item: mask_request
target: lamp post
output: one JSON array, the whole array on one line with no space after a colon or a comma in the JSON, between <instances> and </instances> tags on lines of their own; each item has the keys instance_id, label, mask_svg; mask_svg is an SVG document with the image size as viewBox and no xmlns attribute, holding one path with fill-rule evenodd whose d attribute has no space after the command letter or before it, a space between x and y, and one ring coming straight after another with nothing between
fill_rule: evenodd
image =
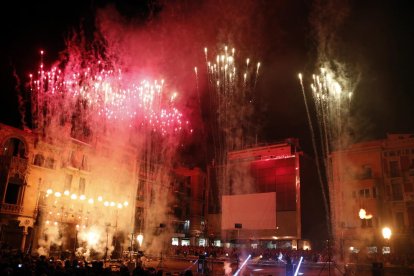
<instances>
[{"instance_id":1,"label":"lamp post","mask_svg":"<svg viewBox=\"0 0 414 276\"><path fill-rule=\"evenodd\" d=\"M130 245L129 250L129 260L131 263L132 259L133 243L134 237L134 233L131 233Z\"/></svg>"},{"instance_id":2,"label":"lamp post","mask_svg":"<svg viewBox=\"0 0 414 276\"><path fill-rule=\"evenodd\" d=\"M389 246L389 241L391 237L392 233L391 229L388 227L383 227L382 230L382 234L385 241L385 244Z\"/></svg>"},{"instance_id":3,"label":"lamp post","mask_svg":"<svg viewBox=\"0 0 414 276\"><path fill-rule=\"evenodd\" d=\"M108 250L108 246L109 236L108 238L109 233L108 233L109 231L110 223L106 223L106 228L105 226L106 232L106 244L104 257L104 261L106 261L106 260L108 256L107 257Z\"/></svg>"}]
</instances>

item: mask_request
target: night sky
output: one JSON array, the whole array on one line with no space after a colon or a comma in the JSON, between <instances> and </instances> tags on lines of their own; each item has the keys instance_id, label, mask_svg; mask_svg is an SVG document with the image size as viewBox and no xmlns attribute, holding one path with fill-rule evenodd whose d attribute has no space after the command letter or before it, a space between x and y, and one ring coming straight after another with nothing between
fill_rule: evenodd
<instances>
[{"instance_id":1,"label":"night sky","mask_svg":"<svg viewBox=\"0 0 414 276\"><path fill-rule=\"evenodd\" d=\"M381 138L390 132L414 132L414 107L412 67L414 63L414 18L408 5L402 1L289 1L164 1L119 1L67 0L61 1L11 1L1 9L0 104L0 122L20 127L22 119L18 109L20 99L22 109L27 106L27 96L21 89L29 73L34 72L38 66L40 49L46 50L45 63L53 63L65 47L65 40L73 30L81 30L92 37L95 30L96 9L102 9L101 17L111 22L117 21L117 32L139 33L135 39L142 39L142 43L136 42L137 52L134 57L142 58L142 64L164 72L166 79L186 95L194 93L194 66L202 66L204 45L212 48L226 44L232 46L262 62L262 69L257 89L258 114L262 122L262 131L258 138L262 142L270 142L290 137L298 137L306 154L312 155L312 147L303 98L297 76L300 71L307 77L317 70L321 53L346 65L356 84L351 108L352 134L355 140Z\"/></svg>"}]
</instances>

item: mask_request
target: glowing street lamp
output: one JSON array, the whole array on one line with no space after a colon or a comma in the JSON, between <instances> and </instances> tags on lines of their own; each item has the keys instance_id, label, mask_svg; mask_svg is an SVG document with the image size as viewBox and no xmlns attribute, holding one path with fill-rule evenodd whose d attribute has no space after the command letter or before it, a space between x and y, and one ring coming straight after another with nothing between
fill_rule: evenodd
<instances>
[{"instance_id":1,"label":"glowing street lamp","mask_svg":"<svg viewBox=\"0 0 414 276\"><path fill-rule=\"evenodd\" d=\"M383 247L382 252L383 254L387 254L391 252L390 251L389 241L391 237L392 233L391 229L389 227L385 227L383 228L382 229L382 233L383 237L385 240L385 247Z\"/></svg>"},{"instance_id":2,"label":"glowing street lamp","mask_svg":"<svg viewBox=\"0 0 414 276\"><path fill-rule=\"evenodd\" d=\"M388 227L384 227L382 230L382 234L385 240L389 240L391 238L392 232L390 228Z\"/></svg>"}]
</instances>

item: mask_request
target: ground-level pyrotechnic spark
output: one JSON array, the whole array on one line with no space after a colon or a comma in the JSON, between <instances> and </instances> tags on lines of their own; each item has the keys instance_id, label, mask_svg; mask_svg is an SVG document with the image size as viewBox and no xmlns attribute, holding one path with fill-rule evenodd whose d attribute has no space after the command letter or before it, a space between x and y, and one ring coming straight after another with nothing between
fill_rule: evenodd
<instances>
[{"instance_id":1,"label":"ground-level pyrotechnic spark","mask_svg":"<svg viewBox=\"0 0 414 276\"><path fill-rule=\"evenodd\" d=\"M248 255L248 256L241 265L239 269L235 272L236 273L232 275L234 276L237 276L242 270L247 263L251 257L251 255Z\"/></svg>"},{"instance_id":2,"label":"ground-level pyrotechnic spark","mask_svg":"<svg viewBox=\"0 0 414 276\"><path fill-rule=\"evenodd\" d=\"M297 276L299 272L299 270L303 260L303 256L301 256L296 269L294 275L295 276Z\"/></svg>"}]
</instances>

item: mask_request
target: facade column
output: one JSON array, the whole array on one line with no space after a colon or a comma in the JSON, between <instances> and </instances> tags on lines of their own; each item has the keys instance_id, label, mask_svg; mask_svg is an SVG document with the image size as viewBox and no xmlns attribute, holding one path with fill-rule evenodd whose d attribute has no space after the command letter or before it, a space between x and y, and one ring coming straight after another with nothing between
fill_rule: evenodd
<instances>
[{"instance_id":1,"label":"facade column","mask_svg":"<svg viewBox=\"0 0 414 276\"><path fill-rule=\"evenodd\" d=\"M22 237L20 247L21 251L24 252L26 245L28 233L28 228L31 227L33 228L34 224L34 222L33 218L21 217L19 219L19 226L22 227L23 227Z\"/></svg>"},{"instance_id":2,"label":"facade column","mask_svg":"<svg viewBox=\"0 0 414 276\"><path fill-rule=\"evenodd\" d=\"M23 233L22 234L21 245L20 250L21 248L21 252L24 252L26 243L26 241L28 233L28 227L24 227Z\"/></svg>"}]
</instances>

